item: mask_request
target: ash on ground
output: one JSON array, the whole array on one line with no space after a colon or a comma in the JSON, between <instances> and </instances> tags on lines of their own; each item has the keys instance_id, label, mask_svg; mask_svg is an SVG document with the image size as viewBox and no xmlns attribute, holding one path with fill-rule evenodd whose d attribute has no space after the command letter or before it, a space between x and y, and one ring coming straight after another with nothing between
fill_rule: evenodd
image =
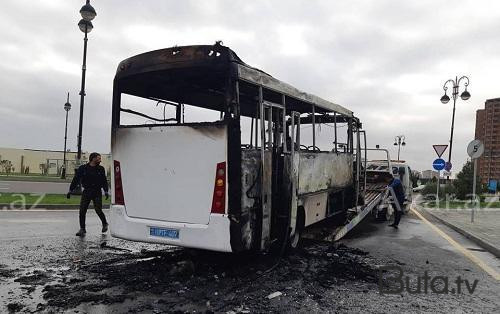
<instances>
[{"instance_id":1,"label":"ash on ground","mask_svg":"<svg viewBox=\"0 0 500 314\"><path fill-rule=\"evenodd\" d=\"M39 288L41 297L35 311L84 311L95 306L105 305L110 312L142 311L163 312L246 312L333 311L348 310L351 302L350 297L355 298L356 294L377 293L378 285L377 262L365 252L339 244L310 242L293 253L283 256L255 254L230 254L175 248L135 251L102 245L93 247L84 258L69 257L62 260L57 269L37 270L17 276L15 280L28 295ZM9 306L9 311L23 311L24 305L19 302ZM11 278L13 274L2 267L2 272Z\"/></svg>"}]
</instances>

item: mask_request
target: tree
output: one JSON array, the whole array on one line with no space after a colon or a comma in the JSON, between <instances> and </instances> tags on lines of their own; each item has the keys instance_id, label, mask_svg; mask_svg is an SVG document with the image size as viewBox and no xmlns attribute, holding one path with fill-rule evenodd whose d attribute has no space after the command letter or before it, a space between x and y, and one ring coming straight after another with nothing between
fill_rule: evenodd
<instances>
[{"instance_id":1,"label":"tree","mask_svg":"<svg viewBox=\"0 0 500 314\"><path fill-rule=\"evenodd\" d=\"M456 198L464 200L469 199L472 193L473 185L473 162L467 161L460 172L457 175L457 177L453 184L456 189ZM481 194L483 191L480 178L477 174L476 179L476 194Z\"/></svg>"},{"instance_id":2,"label":"tree","mask_svg":"<svg viewBox=\"0 0 500 314\"><path fill-rule=\"evenodd\" d=\"M9 173L11 172L13 168L12 163L10 160L0 160L0 167L2 172Z\"/></svg>"},{"instance_id":3,"label":"tree","mask_svg":"<svg viewBox=\"0 0 500 314\"><path fill-rule=\"evenodd\" d=\"M411 172L411 174L410 178L412 183L412 187L414 188L418 186L418 182L420 178L420 172L414 170L414 171Z\"/></svg>"}]
</instances>

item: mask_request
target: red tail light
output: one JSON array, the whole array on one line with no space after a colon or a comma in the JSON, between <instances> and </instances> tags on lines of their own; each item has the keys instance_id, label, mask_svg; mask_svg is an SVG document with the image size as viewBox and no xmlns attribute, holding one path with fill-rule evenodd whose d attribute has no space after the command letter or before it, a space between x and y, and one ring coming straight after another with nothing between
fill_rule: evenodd
<instances>
[{"instance_id":1,"label":"red tail light","mask_svg":"<svg viewBox=\"0 0 500 314\"><path fill-rule=\"evenodd\" d=\"M114 194L115 204L118 205L125 205L124 200L123 189L121 175L121 169L120 162L115 160L114 163Z\"/></svg>"},{"instance_id":2,"label":"red tail light","mask_svg":"<svg viewBox=\"0 0 500 314\"><path fill-rule=\"evenodd\" d=\"M216 172L214 189L212 205L211 213L225 214L225 206L226 184L226 163L222 162L217 164Z\"/></svg>"}]
</instances>

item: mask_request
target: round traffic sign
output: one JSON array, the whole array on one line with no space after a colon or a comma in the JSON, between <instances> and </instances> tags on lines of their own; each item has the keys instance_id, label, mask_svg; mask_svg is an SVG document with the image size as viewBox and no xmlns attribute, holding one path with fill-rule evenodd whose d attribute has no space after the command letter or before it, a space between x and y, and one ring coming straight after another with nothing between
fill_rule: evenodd
<instances>
[{"instance_id":1,"label":"round traffic sign","mask_svg":"<svg viewBox=\"0 0 500 314\"><path fill-rule=\"evenodd\" d=\"M452 168L452 164L451 162L447 162L445 163L445 167L444 169L449 172L449 170L450 172Z\"/></svg>"},{"instance_id":2,"label":"round traffic sign","mask_svg":"<svg viewBox=\"0 0 500 314\"><path fill-rule=\"evenodd\" d=\"M446 163L444 159L438 158L433 161L433 167L434 169L439 171L444 169Z\"/></svg>"},{"instance_id":3,"label":"round traffic sign","mask_svg":"<svg viewBox=\"0 0 500 314\"><path fill-rule=\"evenodd\" d=\"M469 156L473 159L479 158L484 152L484 144L479 140L474 140L470 142L467 148L467 152Z\"/></svg>"}]
</instances>

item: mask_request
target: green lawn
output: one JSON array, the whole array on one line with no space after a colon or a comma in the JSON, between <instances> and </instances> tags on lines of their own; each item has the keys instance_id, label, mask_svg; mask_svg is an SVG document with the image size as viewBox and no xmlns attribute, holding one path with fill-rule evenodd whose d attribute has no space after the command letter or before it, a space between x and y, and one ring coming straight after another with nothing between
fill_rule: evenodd
<instances>
[{"instance_id":1,"label":"green lawn","mask_svg":"<svg viewBox=\"0 0 500 314\"><path fill-rule=\"evenodd\" d=\"M26 174L28 175L20 174L14 174L10 175L2 174L0 176L0 181L23 181L44 182L71 182L73 176L68 174L67 179L61 179L60 177L56 176L48 176L36 174Z\"/></svg>"},{"instance_id":2,"label":"green lawn","mask_svg":"<svg viewBox=\"0 0 500 314\"><path fill-rule=\"evenodd\" d=\"M62 194L46 194L42 196L40 194L22 193L0 193L0 204L9 204L13 203L17 207L23 205L31 205L35 204L46 205L60 204L67 205L78 205L80 202L80 195L72 195L70 199L66 199L66 195ZM105 205L110 204L110 200L105 200L103 195L103 204Z\"/></svg>"},{"instance_id":3,"label":"green lawn","mask_svg":"<svg viewBox=\"0 0 500 314\"><path fill-rule=\"evenodd\" d=\"M474 206L475 205L470 202L451 201L447 203L443 200L439 202L440 208L458 209L465 208L473 208ZM500 208L500 202L495 202L489 203L485 202L481 202L480 204L480 208ZM429 201L431 202L425 202L422 204L424 207L435 208L437 207L435 202L433 201Z\"/></svg>"}]
</instances>

